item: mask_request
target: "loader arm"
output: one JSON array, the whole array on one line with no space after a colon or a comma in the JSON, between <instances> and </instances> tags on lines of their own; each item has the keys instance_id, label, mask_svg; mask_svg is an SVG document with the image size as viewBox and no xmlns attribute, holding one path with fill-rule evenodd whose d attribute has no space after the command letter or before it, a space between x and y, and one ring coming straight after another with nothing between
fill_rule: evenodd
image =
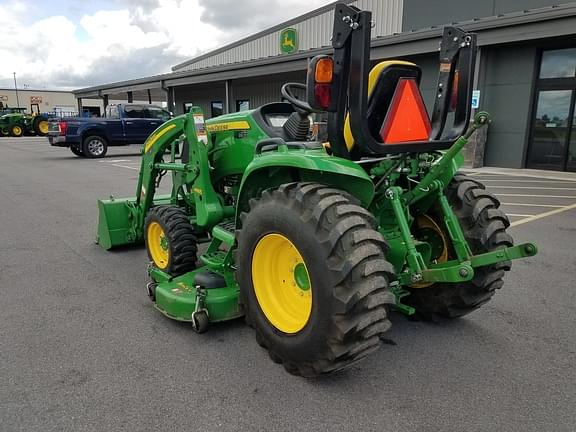
<instances>
[{"instance_id":1,"label":"loader arm","mask_svg":"<svg viewBox=\"0 0 576 432\"><path fill-rule=\"evenodd\" d=\"M189 113L174 118L165 123L152 133L143 145L141 165L135 198L99 200L99 221L97 242L106 249L122 245L141 242L144 237L143 227L145 218L150 208L156 205L177 204L179 200L184 200L183 205L195 209L194 224L203 227L212 226L222 219L225 209L221 204L210 180L210 168L207 156L210 146L202 112L198 107L193 107ZM170 196L157 196L156 191L162 172L172 171L172 192ZM177 143L182 146L181 158L178 163L175 159L175 148ZM172 156L170 162L164 162L163 158L169 149Z\"/></svg>"}]
</instances>

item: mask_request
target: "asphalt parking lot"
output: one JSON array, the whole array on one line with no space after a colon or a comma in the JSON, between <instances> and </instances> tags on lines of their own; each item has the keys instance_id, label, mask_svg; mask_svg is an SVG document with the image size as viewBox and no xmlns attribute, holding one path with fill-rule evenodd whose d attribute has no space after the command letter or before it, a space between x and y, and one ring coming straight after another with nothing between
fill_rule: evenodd
<instances>
[{"instance_id":1,"label":"asphalt parking lot","mask_svg":"<svg viewBox=\"0 0 576 432\"><path fill-rule=\"evenodd\" d=\"M508 216L513 227L555 215L562 212L576 208L576 175L567 175L557 176L553 173L548 174L549 178L533 175L522 175L521 171L517 174L500 173L483 170L464 170L470 175L485 184L488 189L500 200L502 209Z\"/></svg>"},{"instance_id":2,"label":"asphalt parking lot","mask_svg":"<svg viewBox=\"0 0 576 432\"><path fill-rule=\"evenodd\" d=\"M291 376L267 357L241 319L213 326L207 334L196 335L189 326L171 321L154 310L145 293L147 259L143 249L135 248L107 253L94 243L97 218L96 198L133 195L138 174L139 147L112 148L104 160L79 159L66 149L51 148L43 138L0 138L0 417L0 431L191 431L574 431L576 419L576 296L574 286L576 251L576 180L472 171L500 199L513 224L509 231L517 243L534 240L540 248L538 257L515 262L502 290L480 310L458 321L435 323L414 322L395 314L383 348L363 362L342 373L311 381Z\"/></svg>"}]
</instances>

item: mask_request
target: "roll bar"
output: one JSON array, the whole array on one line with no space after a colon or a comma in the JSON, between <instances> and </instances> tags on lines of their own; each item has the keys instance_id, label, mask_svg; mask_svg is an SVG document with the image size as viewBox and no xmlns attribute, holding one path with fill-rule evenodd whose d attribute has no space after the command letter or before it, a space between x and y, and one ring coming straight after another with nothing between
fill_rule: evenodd
<instances>
[{"instance_id":1,"label":"roll bar","mask_svg":"<svg viewBox=\"0 0 576 432\"><path fill-rule=\"evenodd\" d=\"M345 115L349 112L351 129L356 145L360 146L362 152L374 155L409 152L417 152L446 149L451 146L458 137L464 134L468 126L471 112L471 99L476 53L476 35L454 27L445 26L440 49L440 65L431 122L431 133L428 141L413 141L388 145L378 141L370 133L366 119L368 92L368 76L370 68L371 13L343 3L336 3L332 40L334 65L331 102L328 108L328 136L333 153L341 157L350 157L344 138ZM451 130L445 131L453 90L456 85L457 93Z\"/></svg>"}]
</instances>

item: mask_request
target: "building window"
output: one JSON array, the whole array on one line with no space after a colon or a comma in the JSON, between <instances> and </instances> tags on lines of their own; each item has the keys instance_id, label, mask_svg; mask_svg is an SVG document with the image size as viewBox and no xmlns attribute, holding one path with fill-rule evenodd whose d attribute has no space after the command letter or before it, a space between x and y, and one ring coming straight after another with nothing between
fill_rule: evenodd
<instances>
[{"instance_id":1,"label":"building window","mask_svg":"<svg viewBox=\"0 0 576 432\"><path fill-rule=\"evenodd\" d=\"M83 107L83 112L87 113L87 116L92 117L100 117L101 113L100 107L93 107L87 106L89 107ZM73 108L69 107L67 111L65 111L61 108L57 109L55 109L57 115L61 117L72 115L68 113L73 113ZM117 113L117 108L116 111Z\"/></svg>"},{"instance_id":2,"label":"building window","mask_svg":"<svg viewBox=\"0 0 576 432\"><path fill-rule=\"evenodd\" d=\"M549 50L543 51L539 78L543 79L556 78L571 78L575 76L576 70L576 48L569 48L565 49Z\"/></svg>"},{"instance_id":3,"label":"building window","mask_svg":"<svg viewBox=\"0 0 576 432\"><path fill-rule=\"evenodd\" d=\"M211 104L211 118L219 116L223 114L223 102L221 101L212 101Z\"/></svg>"},{"instance_id":4,"label":"building window","mask_svg":"<svg viewBox=\"0 0 576 432\"><path fill-rule=\"evenodd\" d=\"M250 104L248 99L240 99L236 100L236 111L242 111L249 110L250 108Z\"/></svg>"}]
</instances>

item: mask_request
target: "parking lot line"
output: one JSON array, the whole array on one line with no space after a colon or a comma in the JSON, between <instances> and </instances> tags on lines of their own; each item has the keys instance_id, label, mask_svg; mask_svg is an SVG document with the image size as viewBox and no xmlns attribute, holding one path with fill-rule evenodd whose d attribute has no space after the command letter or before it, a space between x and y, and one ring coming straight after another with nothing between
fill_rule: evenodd
<instances>
[{"instance_id":1,"label":"parking lot line","mask_svg":"<svg viewBox=\"0 0 576 432\"><path fill-rule=\"evenodd\" d=\"M520 172L523 170L518 170L518 173L514 172L500 173L481 171L472 172L464 170L464 173L469 176L493 178L500 177L504 178L509 177L516 177L531 178L540 179L559 180L574 181L570 178L566 178L556 174L552 171L540 174ZM562 174L562 172L559 173Z\"/></svg>"},{"instance_id":2,"label":"parking lot line","mask_svg":"<svg viewBox=\"0 0 576 432\"><path fill-rule=\"evenodd\" d=\"M111 165L124 168L135 170L139 170L140 169L139 167L135 167L123 165L121 164L114 164L115 163L111 164Z\"/></svg>"},{"instance_id":3,"label":"parking lot line","mask_svg":"<svg viewBox=\"0 0 576 432\"><path fill-rule=\"evenodd\" d=\"M557 208L561 208L566 207L561 205L541 204L521 203L507 203L501 202L502 207L503 206L517 206L538 207Z\"/></svg>"},{"instance_id":4,"label":"parking lot line","mask_svg":"<svg viewBox=\"0 0 576 432\"><path fill-rule=\"evenodd\" d=\"M525 218L511 223L510 226L512 227L537 220L547 217L555 215L559 213L573 209L576 209L576 203L571 205L560 208L536 215Z\"/></svg>"},{"instance_id":5,"label":"parking lot line","mask_svg":"<svg viewBox=\"0 0 576 432\"><path fill-rule=\"evenodd\" d=\"M540 190L568 190L572 191L576 190L576 188L572 188L550 187L542 187L520 186L498 186L494 185L496 186L490 186L491 189L497 189L495 188L504 189L519 189Z\"/></svg>"},{"instance_id":6,"label":"parking lot line","mask_svg":"<svg viewBox=\"0 0 576 432\"><path fill-rule=\"evenodd\" d=\"M501 194L497 193L496 196L520 197L526 197L547 198L561 198L572 199L576 199L576 196L572 195L573 196L565 195L544 195L524 194Z\"/></svg>"},{"instance_id":7,"label":"parking lot line","mask_svg":"<svg viewBox=\"0 0 576 432\"><path fill-rule=\"evenodd\" d=\"M530 180L502 179L482 179L483 182L501 182L505 181L507 183L544 183L563 184L565 183L571 185L576 184L576 181L566 180Z\"/></svg>"},{"instance_id":8,"label":"parking lot line","mask_svg":"<svg viewBox=\"0 0 576 432\"><path fill-rule=\"evenodd\" d=\"M535 216L537 215L529 214L522 214L506 213L507 216L518 217L530 217Z\"/></svg>"}]
</instances>

